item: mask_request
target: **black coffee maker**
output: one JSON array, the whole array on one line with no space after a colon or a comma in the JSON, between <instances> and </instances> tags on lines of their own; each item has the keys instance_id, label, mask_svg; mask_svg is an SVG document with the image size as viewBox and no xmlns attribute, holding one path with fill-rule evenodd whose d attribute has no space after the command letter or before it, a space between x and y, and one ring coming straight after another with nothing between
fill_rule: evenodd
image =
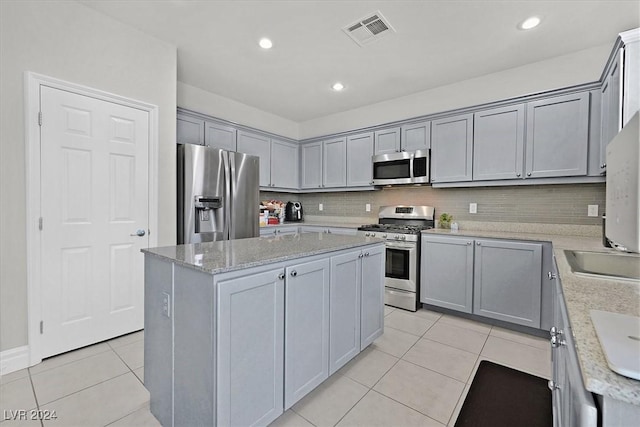
<instances>
[{"instance_id":1,"label":"black coffee maker","mask_svg":"<svg viewBox=\"0 0 640 427\"><path fill-rule=\"evenodd\" d=\"M303 221L303 210L300 202L292 202L288 201L286 205L285 210L285 221Z\"/></svg>"}]
</instances>

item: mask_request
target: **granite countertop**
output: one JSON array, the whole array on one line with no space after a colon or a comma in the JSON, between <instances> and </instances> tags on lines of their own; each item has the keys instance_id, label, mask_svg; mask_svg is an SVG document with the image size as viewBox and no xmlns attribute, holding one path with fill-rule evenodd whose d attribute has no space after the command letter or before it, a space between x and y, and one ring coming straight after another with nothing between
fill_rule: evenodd
<instances>
[{"instance_id":1,"label":"granite countertop","mask_svg":"<svg viewBox=\"0 0 640 427\"><path fill-rule=\"evenodd\" d=\"M191 268L212 274L216 274L269 264L336 251L384 243L382 239L366 237L316 233L304 233L306 234L284 235L192 244L143 249L144 254L155 256Z\"/></svg>"},{"instance_id":2,"label":"granite countertop","mask_svg":"<svg viewBox=\"0 0 640 427\"><path fill-rule=\"evenodd\" d=\"M590 310L594 309L631 315L640 317L640 282L609 280L580 276L572 272L564 253L564 249L595 251L600 252L616 252L602 246L601 237L586 237L554 234L464 230L456 232L442 229L434 229L422 232L427 234L508 239L550 242L553 244L553 252L557 264L569 317L570 325L576 345L584 385L588 391L635 405L640 406L640 381L627 378L612 371L608 366L590 317Z\"/></svg>"}]
</instances>

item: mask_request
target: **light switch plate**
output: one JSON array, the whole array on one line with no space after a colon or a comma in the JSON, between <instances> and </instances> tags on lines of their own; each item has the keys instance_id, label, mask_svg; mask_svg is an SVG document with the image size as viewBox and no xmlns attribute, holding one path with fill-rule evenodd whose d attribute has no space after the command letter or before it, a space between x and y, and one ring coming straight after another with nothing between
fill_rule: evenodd
<instances>
[{"instance_id":1,"label":"light switch plate","mask_svg":"<svg viewBox=\"0 0 640 427\"><path fill-rule=\"evenodd\" d=\"M366 212L370 212L371 210L371 206L368 202L365 206L365 210Z\"/></svg>"},{"instance_id":2,"label":"light switch plate","mask_svg":"<svg viewBox=\"0 0 640 427\"><path fill-rule=\"evenodd\" d=\"M319 211L323 211L323 205L321 202L319 205Z\"/></svg>"},{"instance_id":3,"label":"light switch plate","mask_svg":"<svg viewBox=\"0 0 640 427\"><path fill-rule=\"evenodd\" d=\"M170 300L171 299L169 294L163 291L162 296L163 302L162 300L163 308L163 315L170 318L171 317Z\"/></svg>"},{"instance_id":4,"label":"light switch plate","mask_svg":"<svg viewBox=\"0 0 640 427\"><path fill-rule=\"evenodd\" d=\"M477 203L470 203L469 206L469 213L477 213Z\"/></svg>"},{"instance_id":5,"label":"light switch plate","mask_svg":"<svg viewBox=\"0 0 640 427\"><path fill-rule=\"evenodd\" d=\"M588 205L588 216L591 217L597 217L598 215L598 205Z\"/></svg>"}]
</instances>

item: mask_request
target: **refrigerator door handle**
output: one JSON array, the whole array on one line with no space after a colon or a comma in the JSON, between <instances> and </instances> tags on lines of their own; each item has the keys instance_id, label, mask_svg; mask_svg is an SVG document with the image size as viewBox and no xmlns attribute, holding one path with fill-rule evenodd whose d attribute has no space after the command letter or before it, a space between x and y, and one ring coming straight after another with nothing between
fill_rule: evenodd
<instances>
[{"instance_id":1,"label":"refrigerator door handle","mask_svg":"<svg viewBox=\"0 0 640 427\"><path fill-rule=\"evenodd\" d=\"M223 205L224 213L223 240L230 240L230 233L233 232L230 225L232 221L231 216L231 186L232 182L230 169L231 170L233 163L231 156L234 154L231 153L227 152L222 155L224 166L224 175L225 183L224 187L225 195L225 201Z\"/></svg>"}]
</instances>

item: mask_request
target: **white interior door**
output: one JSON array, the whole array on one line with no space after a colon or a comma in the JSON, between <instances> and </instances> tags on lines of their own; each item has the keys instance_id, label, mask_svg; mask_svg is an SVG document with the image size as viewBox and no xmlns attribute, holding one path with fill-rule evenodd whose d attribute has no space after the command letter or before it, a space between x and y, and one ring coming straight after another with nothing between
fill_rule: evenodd
<instances>
[{"instance_id":1,"label":"white interior door","mask_svg":"<svg viewBox=\"0 0 640 427\"><path fill-rule=\"evenodd\" d=\"M149 112L41 85L40 104L42 114L41 137L41 216L43 220L41 246L42 357L47 357L143 328L143 257L139 250L148 245L149 189L148 176Z\"/></svg>"}]
</instances>

